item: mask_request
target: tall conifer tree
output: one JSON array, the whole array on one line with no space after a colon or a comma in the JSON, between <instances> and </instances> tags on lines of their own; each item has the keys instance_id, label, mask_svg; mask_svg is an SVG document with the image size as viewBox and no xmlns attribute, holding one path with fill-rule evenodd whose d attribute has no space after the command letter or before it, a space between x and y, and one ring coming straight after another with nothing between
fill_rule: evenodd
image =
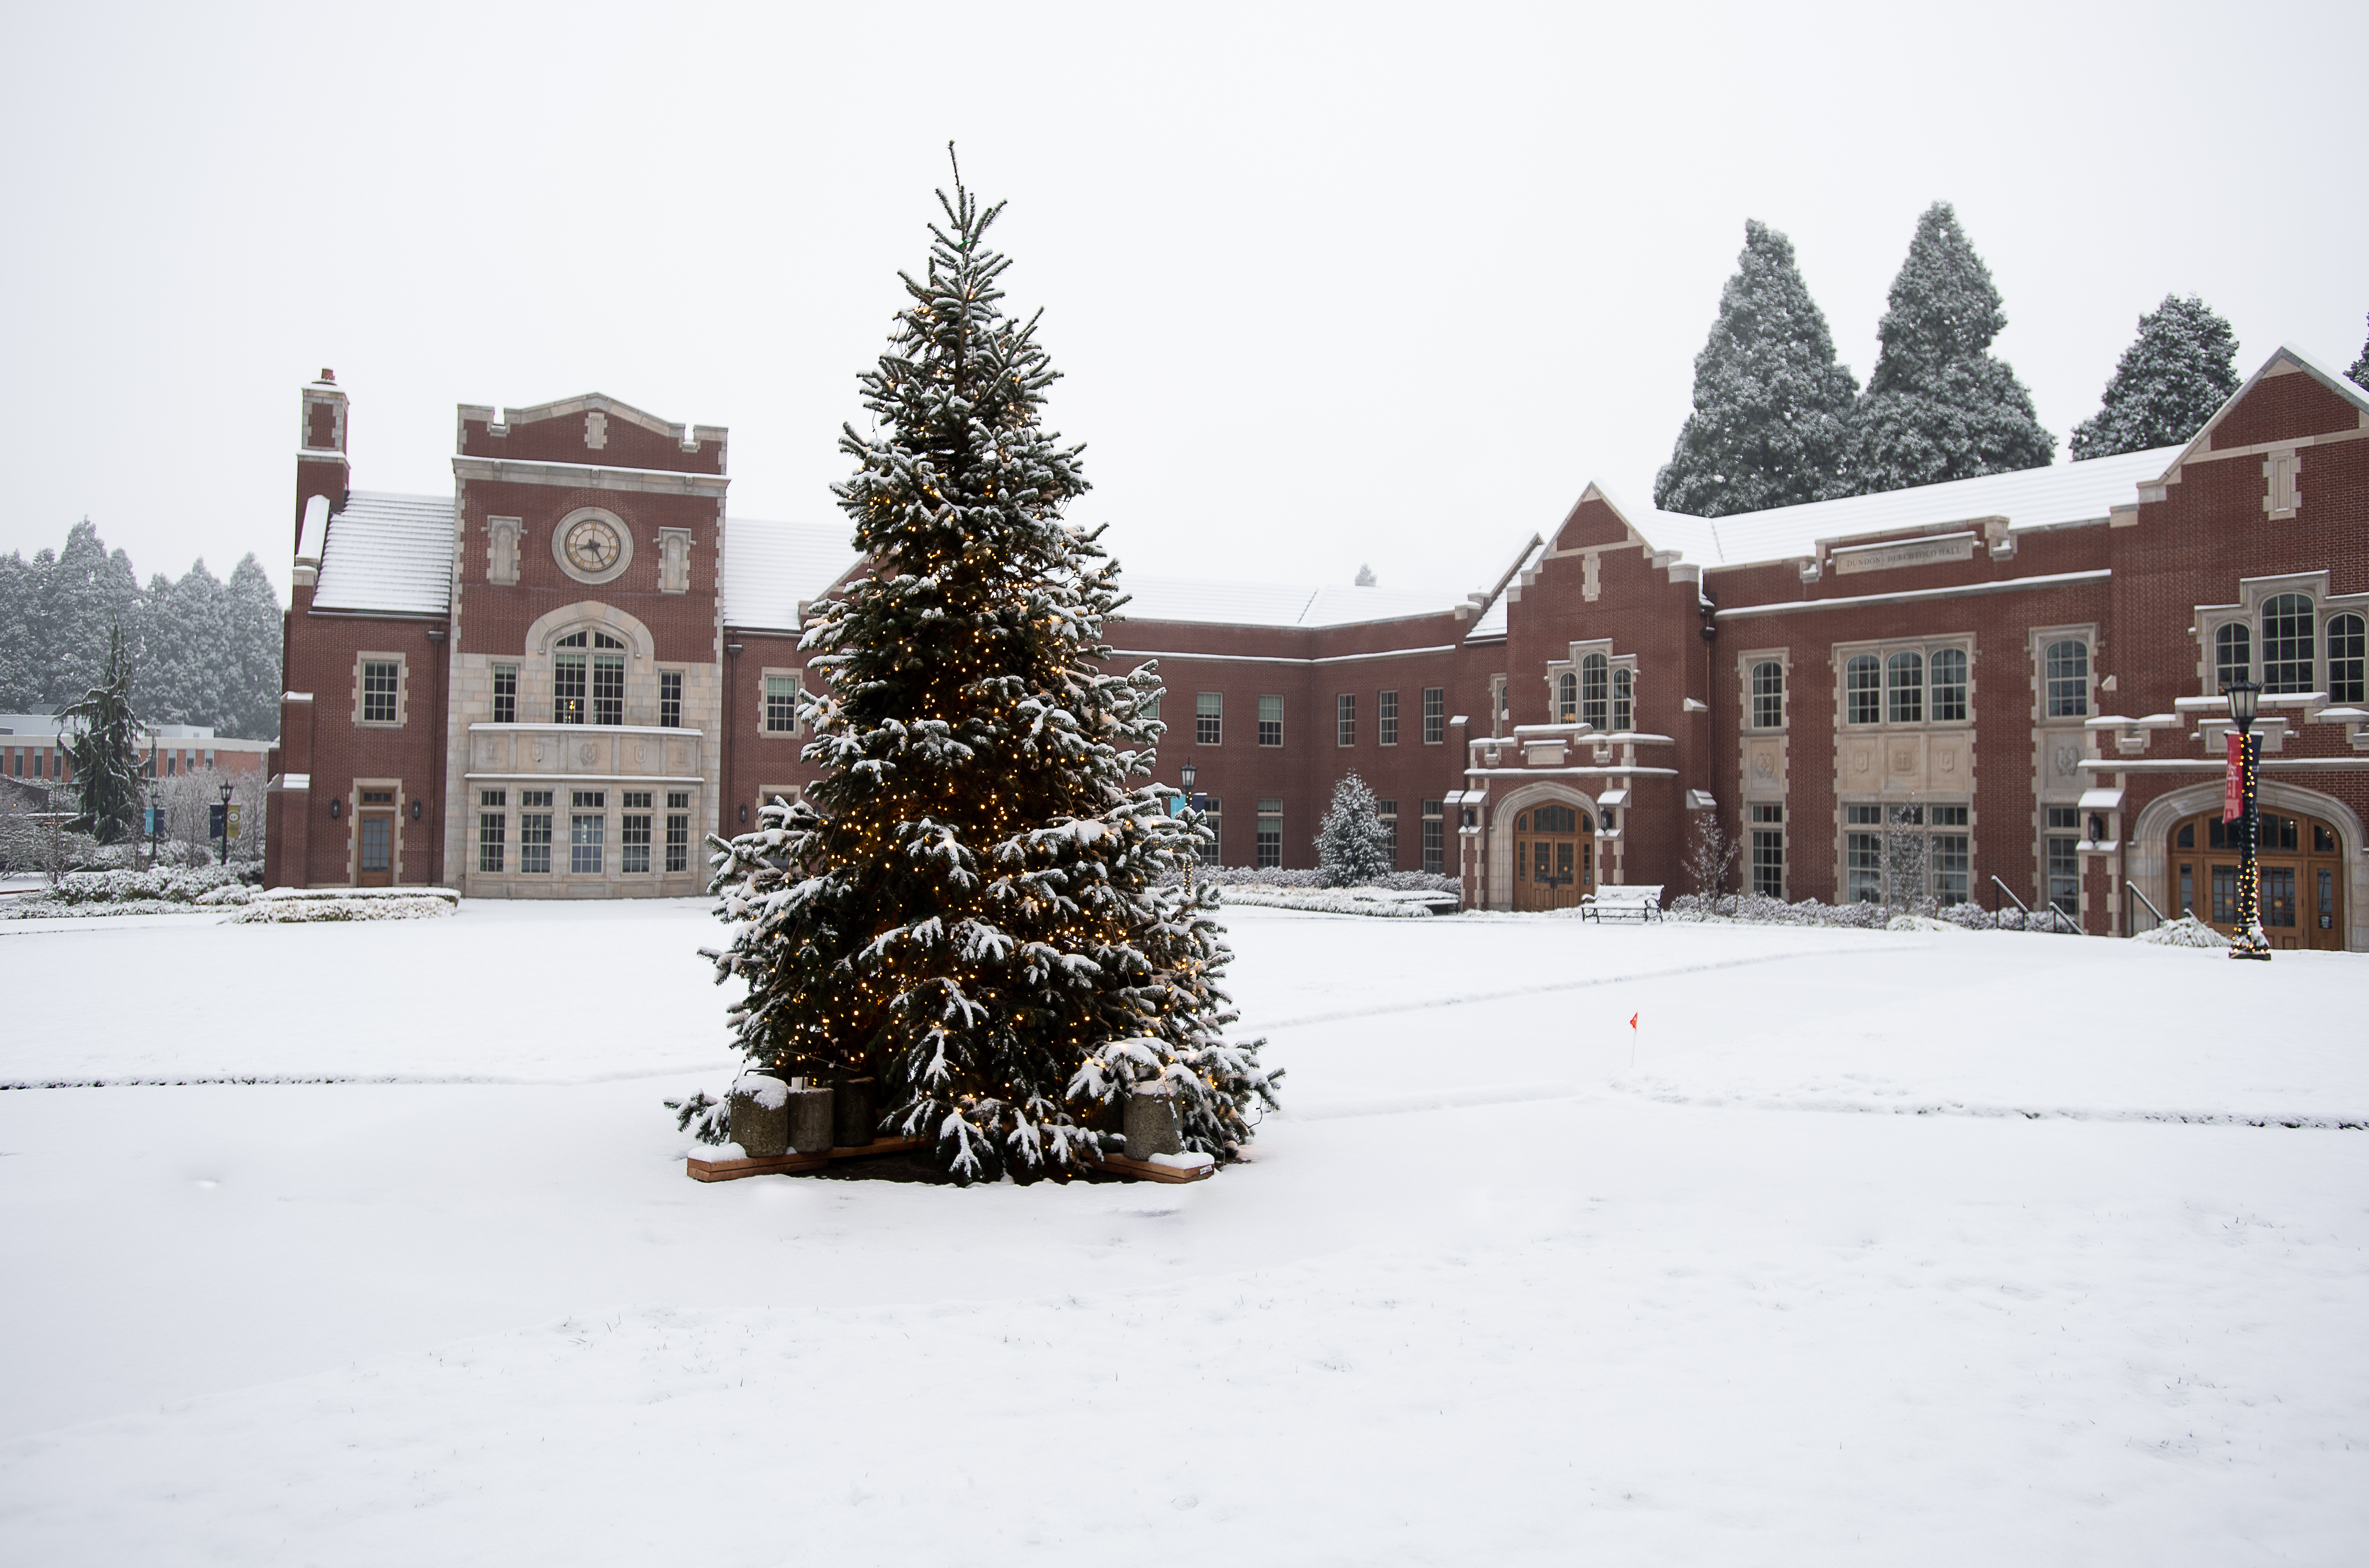
<instances>
[{"instance_id":1,"label":"tall conifer tree","mask_svg":"<svg viewBox=\"0 0 2369 1568\"><path fill-rule=\"evenodd\" d=\"M283 608L270 581L251 552L240 561L228 580L225 590L228 688L224 712L229 734L246 738L269 739L278 736L282 670Z\"/></svg>"},{"instance_id":2,"label":"tall conifer tree","mask_svg":"<svg viewBox=\"0 0 2369 1568\"><path fill-rule=\"evenodd\" d=\"M1831 331L1801 277L1791 243L1784 235L1752 219L1735 274L1726 283L1708 341L1695 361L1694 407L1654 485L1654 504L1662 509L1711 518L1825 498L1837 484L1859 386L1848 369L1837 361Z\"/></svg>"},{"instance_id":3,"label":"tall conifer tree","mask_svg":"<svg viewBox=\"0 0 2369 1568\"><path fill-rule=\"evenodd\" d=\"M841 445L858 471L835 491L867 565L863 576L811 613L805 640L820 689L807 711L816 737L804 753L822 773L806 801L765 804L757 830L725 844L714 885L734 939L717 967L750 988L733 1018L753 1065L804 1077L878 1076L887 1127L928 1139L956 1180L1070 1173L1082 1155L1108 1146L1136 1084L1163 1082L1174 1098L1185 1148L1229 1159L1251 1137L1247 1112L1274 1094L1254 1045L1227 1045L1219 1032L1235 1018L1218 983L1230 954L1202 897L1163 884L1207 836L1148 781L1162 725L1149 715L1160 685L1150 669L1106 674L1103 621L1120 602L1116 572L1090 531L1062 521L1063 507L1086 489L1079 455L1042 425L1044 396L1056 376L1036 330L1001 311L1003 258L984 242L1001 207L981 208L957 177L921 278L910 278L889 349L860 383L876 435L844 428Z\"/></svg>"},{"instance_id":4,"label":"tall conifer tree","mask_svg":"<svg viewBox=\"0 0 2369 1568\"><path fill-rule=\"evenodd\" d=\"M110 627L109 653L99 680L80 700L62 710L63 718L81 721L78 727L69 725L66 750L74 773L74 786L80 803L78 814L66 825L72 830L88 833L104 844L137 834L144 800L141 766L142 726L132 706L133 661L120 624Z\"/></svg>"},{"instance_id":5,"label":"tall conifer tree","mask_svg":"<svg viewBox=\"0 0 2369 1568\"><path fill-rule=\"evenodd\" d=\"M2347 372L2348 378L2364 388L2369 388L2369 340L2365 340L2363 349Z\"/></svg>"},{"instance_id":6,"label":"tall conifer tree","mask_svg":"<svg viewBox=\"0 0 2369 1568\"><path fill-rule=\"evenodd\" d=\"M2123 355L2104 393L2100 411L2075 428L2069 443L2073 460L2081 461L2188 441L2241 383L2235 363L2237 342L2228 323L2193 296L2184 300L2168 294L2157 310L2139 317L2137 339Z\"/></svg>"},{"instance_id":7,"label":"tall conifer tree","mask_svg":"<svg viewBox=\"0 0 2369 1568\"><path fill-rule=\"evenodd\" d=\"M1841 493L1868 493L2047 465L2053 461L2054 441L2038 421L2030 395L2008 366L1987 352L2007 320L1999 292L1948 203L1937 202L1922 215L1878 330L1882 348L1867 393L1855 409L1848 467Z\"/></svg>"}]
</instances>

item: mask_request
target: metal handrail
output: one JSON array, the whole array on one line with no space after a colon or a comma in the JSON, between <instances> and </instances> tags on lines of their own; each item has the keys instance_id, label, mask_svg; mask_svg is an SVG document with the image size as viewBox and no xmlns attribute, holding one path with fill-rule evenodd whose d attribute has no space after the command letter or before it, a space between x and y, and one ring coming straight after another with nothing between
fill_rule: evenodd
<instances>
[{"instance_id":1,"label":"metal handrail","mask_svg":"<svg viewBox=\"0 0 2369 1568\"><path fill-rule=\"evenodd\" d=\"M2008 887L1995 875L1990 878L1998 890L2029 917L2031 910Z\"/></svg>"},{"instance_id":2,"label":"metal handrail","mask_svg":"<svg viewBox=\"0 0 2369 1568\"><path fill-rule=\"evenodd\" d=\"M2123 884L2125 890L2140 901L2155 918L2158 924L2166 923L2166 918L2160 911L2135 884L2126 881Z\"/></svg>"}]
</instances>

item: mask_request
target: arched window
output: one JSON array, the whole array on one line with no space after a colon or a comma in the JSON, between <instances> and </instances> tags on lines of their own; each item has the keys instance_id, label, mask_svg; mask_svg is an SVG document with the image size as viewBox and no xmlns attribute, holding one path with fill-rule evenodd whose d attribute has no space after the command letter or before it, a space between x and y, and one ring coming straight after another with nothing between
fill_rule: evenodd
<instances>
[{"instance_id":1,"label":"arched window","mask_svg":"<svg viewBox=\"0 0 2369 1568\"><path fill-rule=\"evenodd\" d=\"M2315 690L2315 612L2309 597L2300 594L2279 594L2264 605L2262 626L2262 689L2267 693L2305 692Z\"/></svg>"},{"instance_id":2,"label":"arched window","mask_svg":"<svg viewBox=\"0 0 2369 1568\"><path fill-rule=\"evenodd\" d=\"M1964 722L1968 715L1968 656L1963 648L1943 648L1935 651L1930 661L1930 704L1932 720L1937 723Z\"/></svg>"},{"instance_id":3,"label":"arched window","mask_svg":"<svg viewBox=\"0 0 2369 1568\"><path fill-rule=\"evenodd\" d=\"M1581 720L1598 729L1605 729L1608 725L1609 669L1607 655L1591 652L1582 661Z\"/></svg>"},{"instance_id":4,"label":"arched window","mask_svg":"<svg viewBox=\"0 0 2369 1568\"><path fill-rule=\"evenodd\" d=\"M1922 723L1924 715L1923 689L1924 661L1921 654L1915 651L1902 651L1890 656L1887 670L1888 721L1896 724Z\"/></svg>"},{"instance_id":5,"label":"arched window","mask_svg":"<svg viewBox=\"0 0 2369 1568\"><path fill-rule=\"evenodd\" d=\"M2215 681L2214 695L2223 694L2236 681L2251 679L2251 631L2245 623L2226 624L2217 629L2214 639L2214 660Z\"/></svg>"},{"instance_id":6,"label":"arched window","mask_svg":"<svg viewBox=\"0 0 2369 1568\"><path fill-rule=\"evenodd\" d=\"M2067 638L2048 645L2043 655L2046 707L2045 715L2052 718L2087 716L2089 664L2086 642Z\"/></svg>"},{"instance_id":7,"label":"arched window","mask_svg":"<svg viewBox=\"0 0 2369 1568\"><path fill-rule=\"evenodd\" d=\"M1565 671L1558 675L1556 681L1557 699L1554 723L1564 724L1575 722L1578 705L1578 678L1574 672Z\"/></svg>"},{"instance_id":8,"label":"arched window","mask_svg":"<svg viewBox=\"0 0 2369 1568\"><path fill-rule=\"evenodd\" d=\"M553 723L617 726L624 723L624 643L605 631L579 630L553 644Z\"/></svg>"},{"instance_id":9,"label":"arched window","mask_svg":"<svg viewBox=\"0 0 2369 1568\"><path fill-rule=\"evenodd\" d=\"M2369 626L2362 614L2349 613L2333 616L2328 624L2329 692L2331 703L2355 704L2369 702L2369 636L2363 636Z\"/></svg>"},{"instance_id":10,"label":"arched window","mask_svg":"<svg viewBox=\"0 0 2369 1568\"><path fill-rule=\"evenodd\" d=\"M1873 654L1855 655L1847 662L1845 675L1847 723L1856 725L1878 723L1881 717L1881 663Z\"/></svg>"},{"instance_id":11,"label":"arched window","mask_svg":"<svg viewBox=\"0 0 2369 1568\"><path fill-rule=\"evenodd\" d=\"M1626 732L1633 729L1633 672L1626 668L1612 671L1612 728L1617 732Z\"/></svg>"},{"instance_id":12,"label":"arched window","mask_svg":"<svg viewBox=\"0 0 2369 1568\"><path fill-rule=\"evenodd\" d=\"M1757 662L1751 672L1750 722L1754 728L1774 729L1784 726L1784 669L1777 660Z\"/></svg>"}]
</instances>

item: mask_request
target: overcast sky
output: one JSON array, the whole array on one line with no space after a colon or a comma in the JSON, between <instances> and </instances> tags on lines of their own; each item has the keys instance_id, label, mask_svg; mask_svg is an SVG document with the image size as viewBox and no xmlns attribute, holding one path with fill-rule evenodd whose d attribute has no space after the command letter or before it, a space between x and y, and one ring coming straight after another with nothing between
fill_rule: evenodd
<instances>
[{"instance_id":1,"label":"overcast sky","mask_svg":"<svg viewBox=\"0 0 2369 1568\"><path fill-rule=\"evenodd\" d=\"M85 514L148 576L256 554L286 589L298 386L326 365L350 395L356 487L449 494L455 403L525 405L598 389L668 418L728 425L735 512L831 521L837 433L925 244L951 137L975 189L1011 204L998 229L1014 305L1044 308L1057 429L1089 446L1084 518L1141 574L1345 583L1368 561L1387 587L1479 587L1530 532L1550 527L1591 477L1642 502L1688 408L1692 367L1752 216L1789 233L1846 361L1865 380L1886 292L1922 208L1950 199L2003 291L2011 325L1997 343L2059 439L2091 410L2140 314L2170 292L2196 292L2235 324L2245 372L2286 340L2342 369L2362 349L2369 296L2360 79L2369 6L1621 7L698 6L8 6L1 17L6 376L0 376L0 551L52 546Z\"/></svg>"}]
</instances>

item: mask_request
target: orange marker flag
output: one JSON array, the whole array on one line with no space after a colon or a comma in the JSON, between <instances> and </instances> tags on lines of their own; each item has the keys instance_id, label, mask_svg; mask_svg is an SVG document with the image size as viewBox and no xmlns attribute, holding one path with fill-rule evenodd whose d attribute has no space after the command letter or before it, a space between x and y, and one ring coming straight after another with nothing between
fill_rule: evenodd
<instances>
[{"instance_id":1,"label":"orange marker flag","mask_svg":"<svg viewBox=\"0 0 2369 1568\"><path fill-rule=\"evenodd\" d=\"M1632 1017L1629 1022L1632 1030L1636 1030L1638 1026L1638 1013L1632 1013Z\"/></svg>"}]
</instances>

